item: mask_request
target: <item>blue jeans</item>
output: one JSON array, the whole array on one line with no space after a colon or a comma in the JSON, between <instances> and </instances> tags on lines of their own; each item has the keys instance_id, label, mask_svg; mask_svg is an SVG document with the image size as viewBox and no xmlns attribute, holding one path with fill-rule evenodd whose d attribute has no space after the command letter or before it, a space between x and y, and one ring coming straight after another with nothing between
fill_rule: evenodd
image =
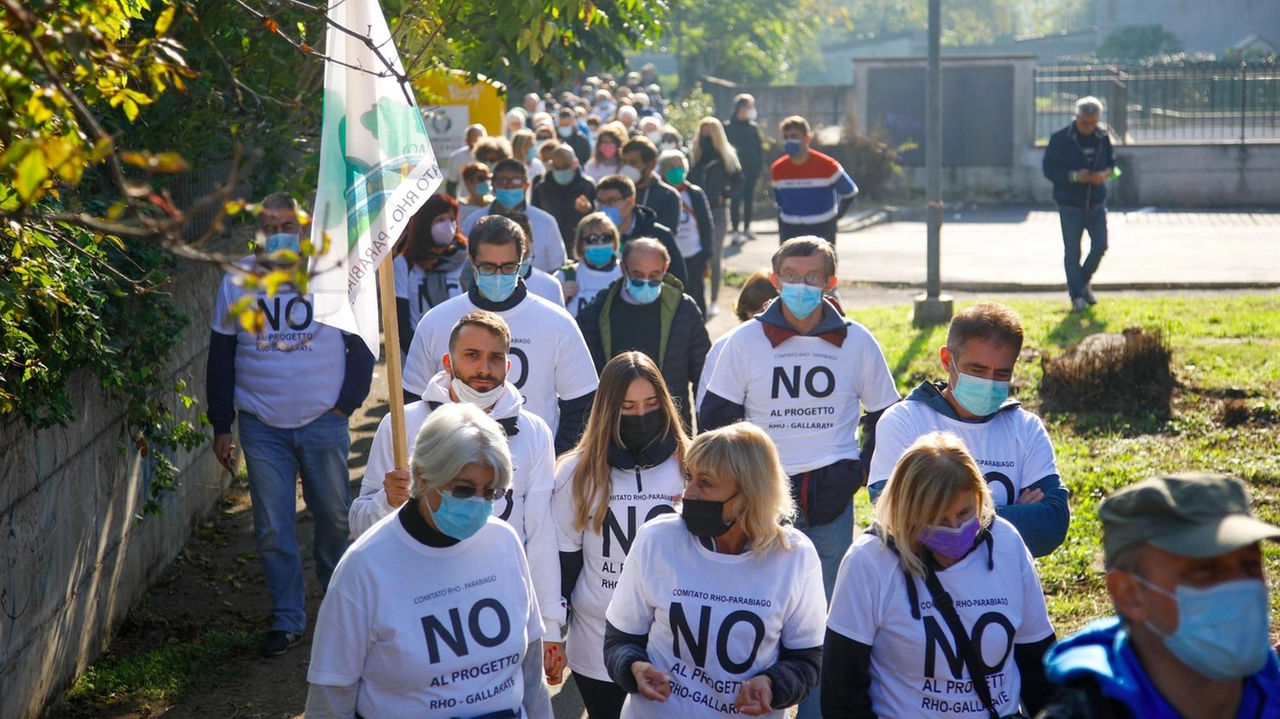
<instances>
[{"instance_id":1,"label":"blue jeans","mask_svg":"<svg viewBox=\"0 0 1280 719\"><path fill-rule=\"evenodd\" d=\"M1079 208L1059 207L1060 222L1064 245L1064 265L1070 298L1076 299L1084 296L1085 287L1090 283L1108 246L1106 215L1106 206L1100 206L1086 211ZM1090 251L1081 265L1081 239L1086 229L1090 239Z\"/></svg>"},{"instance_id":2,"label":"blue jeans","mask_svg":"<svg viewBox=\"0 0 1280 719\"><path fill-rule=\"evenodd\" d=\"M826 601L829 604L840 564L852 543L854 525L853 504L851 499L845 509L835 521L818 527L809 527L802 514L797 516L794 526L805 534L813 543L818 553L821 564ZM798 707L797 719L822 719L819 688L815 687L811 693ZM807 647L795 647L799 649Z\"/></svg>"},{"instance_id":3,"label":"blue jeans","mask_svg":"<svg viewBox=\"0 0 1280 719\"><path fill-rule=\"evenodd\" d=\"M334 569L349 543L348 514L351 502L348 466L350 439L347 418L327 412L306 425L292 430L269 427L253 414L241 412L239 434L247 468L257 545L272 602L273 628L301 635L307 626L303 569L296 536L296 479L301 473L303 497L315 520L313 555L320 584L326 590Z\"/></svg>"}]
</instances>

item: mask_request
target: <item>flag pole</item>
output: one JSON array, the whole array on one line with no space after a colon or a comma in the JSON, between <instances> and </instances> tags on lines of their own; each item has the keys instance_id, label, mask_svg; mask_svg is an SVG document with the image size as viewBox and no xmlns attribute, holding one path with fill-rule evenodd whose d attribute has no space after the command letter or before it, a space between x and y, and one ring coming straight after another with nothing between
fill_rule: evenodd
<instances>
[{"instance_id":1,"label":"flag pole","mask_svg":"<svg viewBox=\"0 0 1280 719\"><path fill-rule=\"evenodd\" d=\"M384 346L386 355L386 369L392 433L394 468L398 470L407 470L407 440L405 426L401 360L395 297L393 257L389 251L377 271L378 278L381 312L383 320Z\"/></svg>"}]
</instances>

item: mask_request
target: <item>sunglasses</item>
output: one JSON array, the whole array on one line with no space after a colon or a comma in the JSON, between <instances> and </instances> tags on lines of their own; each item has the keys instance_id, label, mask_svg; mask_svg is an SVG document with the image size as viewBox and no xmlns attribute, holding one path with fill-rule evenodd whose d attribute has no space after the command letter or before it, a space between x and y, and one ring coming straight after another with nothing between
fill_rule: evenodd
<instances>
[{"instance_id":1,"label":"sunglasses","mask_svg":"<svg viewBox=\"0 0 1280 719\"><path fill-rule=\"evenodd\" d=\"M487 487L483 489L478 489L471 485L467 484L460 484L448 489L443 489L439 490L443 496L446 491L454 497L458 499L470 499L474 497L478 494L486 501L494 501L500 497L505 498L509 496L510 490Z\"/></svg>"},{"instance_id":2,"label":"sunglasses","mask_svg":"<svg viewBox=\"0 0 1280 719\"><path fill-rule=\"evenodd\" d=\"M612 244L613 240L613 236L606 234L588 234L583 236L583 242L587 245L595 245Z\"/></svg>"}]
</instances>

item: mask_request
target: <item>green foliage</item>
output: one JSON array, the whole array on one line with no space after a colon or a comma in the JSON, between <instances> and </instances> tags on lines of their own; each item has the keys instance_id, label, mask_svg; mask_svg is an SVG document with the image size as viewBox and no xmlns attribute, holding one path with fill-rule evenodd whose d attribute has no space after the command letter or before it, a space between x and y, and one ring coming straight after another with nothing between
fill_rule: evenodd
<instances>
[{"instance_id":1,"label":"green foliage","mask_svg":"<svg viewBox=\"0 0 1280 719\"><path fill-rule=\"evenodd\" d=\"M873 200L883 200L891 182L902 173L902 167L895 161L898 156L917 147L915 143L905 142L898 146L892 146L886 132L877 127L868 134L863 132L852 118L847 118L841 128L839 143L832 147L824 147L820 150L837 159L852 177L856 177L859 189Z\"/></svg>"},{"instance_id":2,"label":"green foliage","mask_svg":"<svg viewBox=\"0 0 1280 719\"><path fill-rule=\"evenodd\" d=\"M158 702L194 692L211 689L229 677L232 668L227 662L252 652L254 639L249 633L237 630L212 629L188 641L165 644L146 653L117 660L105 659L91 665L67 694L66 699L71 706L91 705L97 708L114 704L121 700Z\"/></svg>"},{"instance_id":3,"label":"green foliage","mask_svg":"<svg viewBox=\"0 0 1280 719\"><path fill-rule=\"evenodd\" d=\"M1187 470L1227 472L1251 483L1257 512L1268 521L1280 520L1280 457L1275 455L1280 367L1274 358L1280 350L1280 294L1239 297L1108 298L1084 314L1071 314L1061 299L1008 302L1022 314L1026 339L1014 380L1015 395L1034 411L1041 410L1037 392L1042 366L1035 358L1046 351L1056 354L1090 334L1142 327L1161 329L1174 353L1174 368L1183 387L1174 397L1174 417L1162 419L1157 411L1129 414L1096 413L1047 415L1045 419L1061 472L1071 492L1072 525L1064 546L1037 562L1054 624L1060 636L1111 610L1099 569L1101 529L1096 516L1097 503L1114 489L1155 474ZM900 390L905 393L943 373L937 351L945 341L946 326L919 331L910 325L910 307L899 306L850 311L850 316L868 327L881 345ZM1241 398L1254 419L1245 423L1223 421L1226 398ZM1269 573L1280 571L1280 547L1265 547ZM856 512L864 526L870 519L870 508L860 494ZM1280 595L1272 604L1280 607Z\"/></svg>"},{"instance_id":4,"label":"green foliage","mask_svg":"<svg viewBox=\"0 0 1280 719\"><path fill-rule=\"evenodd\" d=\"M704 77L711 76L739 83L766 83L791 81L804 45L813 42L815 25L805 19L830 15L829 0L800 0L790 3L779 3L772 0L682 0L672 9L674 38L667 43L675 52L680 63L680 88L688 88Z\"/></svg>"},{"instance_id":5,"label":"green foliage","mask_svg":"<svg viewBox=\"0 0 1280 719\"><path fill-rule=\"evenodd\" d=\"M701 83L697 83L680 101L669 104L666 115L667 121L685 138L693 138L697 133L700 121L705 117L715 117L715 111L714 98L702 89Z\"/></svg>"},{"instance_id":6,"label":"green foliage","mask_svg":"<svg viewBox=\"0 0 1280 719\"><path fill-rule=\"evenodd\" d=\"M1097 57L1134 60L1160 55L1178 53L1183 49L1180 39L1174 34L1164 30L1163 26L1159 24L1124 27L1111 33L1097 49Z\"/></svg>"},{"instance_id":7,"label":"green foliage","mask_svg":"<svg viewBox=\"0 0 1280 719\"><path fill-rule=\"evenodd\" d=\"M137 448L152 464L152 479L144 513L157 513L162 495L177 486L177 470L167 456L171 451L195 449L205 438L188 417L195 402L184 382L167 380L164 367L189 319L177 311L166 290L172 261L168 254L135 239L96 238L87 231L65 226L24 227L21 238L8 229L0 231L0 416L18 418L36 429L69 424L76 419L68 387L79 371L91 372L111 398L123 404L124 416L120 439L122 448Z\"/></svg>"}]
</instances>

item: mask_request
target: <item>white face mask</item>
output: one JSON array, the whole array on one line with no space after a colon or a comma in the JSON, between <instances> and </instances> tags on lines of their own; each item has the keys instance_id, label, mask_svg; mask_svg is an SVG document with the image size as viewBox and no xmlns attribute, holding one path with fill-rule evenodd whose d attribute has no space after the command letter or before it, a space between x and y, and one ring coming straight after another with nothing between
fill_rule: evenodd
<instances>
[{"instance_id":1,"label":"white face mask","mask_svg":"<svg viewBox=\"0 0 1280 719\"><path fill-rule=\"evenodd\" d=\"M622 176L626 177L634 183L640 183L642 176L641 170L629 165L624 165L619 172Z\"/></svg>"},{"instance_id":2,"label":"white face mask","mask_svg":"<svg viewBox=\"0 0 1280 719\"><path fill-rule=\"evenodd\" d=\"M460 402L468 403L486 411L492 408L505 390L505 383L501 384L490 390L482 392L474 389L455 376L451 380L451 387Z\"/></svg>"}]
</instances>

